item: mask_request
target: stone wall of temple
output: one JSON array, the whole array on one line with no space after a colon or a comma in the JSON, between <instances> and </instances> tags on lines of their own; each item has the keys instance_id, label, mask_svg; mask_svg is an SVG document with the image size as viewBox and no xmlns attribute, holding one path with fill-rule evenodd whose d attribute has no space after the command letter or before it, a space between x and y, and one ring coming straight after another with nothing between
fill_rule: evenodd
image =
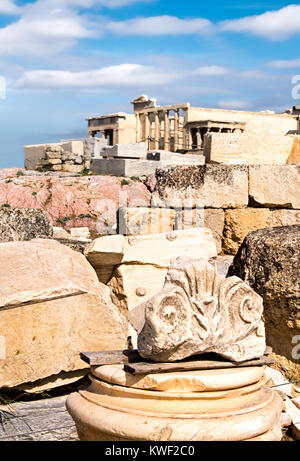
<instances>
[{"instance_id":1,"label":"stone wall of temple","mask_svg":"<svg viewBox=\"0 0 300 461\"><path fill-rule=\"evenodd\" d=\"M136 125L135 116L132 114L126 114L126 119L122 120L121 119L119 123L118 134L118 140L119 141L114 144L126 144L135 143L136 141Z\"/></svg>"}]
</instances>

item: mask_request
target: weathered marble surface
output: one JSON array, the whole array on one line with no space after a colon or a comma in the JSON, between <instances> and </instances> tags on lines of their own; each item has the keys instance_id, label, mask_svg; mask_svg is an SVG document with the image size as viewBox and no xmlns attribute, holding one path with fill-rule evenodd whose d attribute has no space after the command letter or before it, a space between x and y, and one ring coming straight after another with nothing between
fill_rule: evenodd
<instances>
[{"instance_id":1,"label":"weathered marble surface","mask_svg":"<svg viewBox=\"0 0 300 461\"><path fill-rule=\"evenodd\" d=\"M238 277L225 278L216 274L215 268L205 260L180 257L172 262L168 271L163 289L146 302L145 315L145 324L138 337L138 349L141 356L154 361L174 361L205 352L214 352L228 359L238 362L255 358L263 355L266 347L264 325L262 321L263 306L262 298L258 295Z\"/></svg>"},{"instance_id":2,"label":"weathered marble surface","mask_svg":"<svg viewBox=\"0 0 300 461\"><path fill-rule=\"evenodd\" d=\"M277 355L283 357L279 361L280 369L285 370L292 379L300 379L300 361L298 356L299 352L299 341L297 337L300 333L300 286L299 282L300 266L300 225L264 229L250 233L245 239L237 254L229 271L229 275L238 276L253 288L264 300L264 313L267 341Z\"/></svg>"}]
</instances>

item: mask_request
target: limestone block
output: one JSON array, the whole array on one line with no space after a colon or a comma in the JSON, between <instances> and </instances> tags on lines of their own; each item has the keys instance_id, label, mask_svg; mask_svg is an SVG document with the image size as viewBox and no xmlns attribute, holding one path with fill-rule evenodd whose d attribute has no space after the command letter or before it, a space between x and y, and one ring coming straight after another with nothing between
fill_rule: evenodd
<instances>
[{"instance_id":1,"label":"limestone block","mask_svg":"<svg viewBox=\"0 0 300 461\"><path fill-rule=\"evenodd\" d=\"M160 290L163 286L167 270L166 268L154 266L150 264L122 264L116 267L108 284L111 291L111 295L113 302L125 316L136 306L147 299L148 299Z\"/></svg>"},{"instance_id":2,"label":"limestone block","mask_svg":"<svg viewBox=\"0 0 300 461\"><path fill-rule=\"evenodd\" d=\"M263 209L251 208L227 210L225 212L224 240L223 238L223 250L225 254L230 254L235 255L247 234L250 232L267 227L267 223L270 219L270 210L267 208Z\"/></svg>"},{"instance_id":3,"label":"limestone block","mask_svg":"<svg viewBox=\"0 0 300 461\"><path fill-rule=\"evenodd\" d=\"M184 165L184 166L203 165L205 164L205 160L203 156L197 155L181 155L174 159L168 159L160 160L160 161L157 165L157 167L162 168L172 167Z\"/></svg>"},{"instance_id":4,"label":"limestone block","mask_svg":"<svg viewBox=\"0 0 300 461\"><path fill-rule=\"evenodd\" d=\"M150 151L147 155L147 159L151 161L151 160L162 161L169 163L170 165L175 164L185 164L185 163L189 164L204 165L205 163L205 158L203 155L191 154L180 154L172 152L157 150L159 151Z\"/></svg>"},{"instance_id":5,"label":"limestone block","mask_svg":"<svg viewBox=\"0 0 300 461\"><path fill-rule=\"evenodd\" d=\"M55 164L57 165L52 165L52 170L55 171L62 171L63 169L61 164Z\"/></svg>"},{"instance_id":6,"label":"limestone block","mask_svg":"<svg viewBox=\"0 0 300 461\"><path fill-rule=\"evenodd\" d=\"M99 138L93 137L95 138L88 138L84 140L84 155L89 157L92 158L100 158L102 155L103 150L107 145L107 139L103 137L104 138Z\"/></svg>"},{"instance_id":7,"label":"limestone block","mask_svg":"<svg viewBox=\"0 0 300 461\"><path fill-rule=\"evenodd\" d=\"M28 170L34 170L40 165L40 161L45 157L45 150L50 147L57 148L64 148L66 144L62 143L54 143L50 144L32 145L24 146L24 158L25 168Z\"/></svg>"},{"instance_id":8,"label":"limestone block","mask_svg":"<svg viewBox=\"0 0 300 461\"><path fill-rule=\"evenodd\" d=\"M55 227L54 225L53 230L53 238L56 239L68 239L70 238L70 234L67 231L60 227Z\"/></svg>"},{"instance_id":9,"label":"limestone block","mask_svg":"<svg viewBox=\"0 0 300 461\"><path fill-rule=\"evenodd\" d=\"M283 209L279 210L271 210L267 208L248 208L244 209L225 210L225 221L223 245L223 249L226 254L236 254L245 237L251 232L257 230L269 227L277 227L289 225L300 224L300 211L296 210L287 210Z\"/></svg>"},{"instance_id":10,"label":"limestone block","mask_svg":"<svg viewBox=\"0 0 300 461\"><path fill-rule=\"evenodd\" d=\"M85 139L71 139L69 140L62 140L61 143L64 147L64 150L75 156L83 156L84 154Z\"/></svg>"},{"instance_id":11,"label":"limestone block","mask_svg":"<svg viewBox=\"0 0 300 461\"><path fill-rule=\"evenodd\" d=\"M161 291L148 300L145 307L145 324L138 336L138 350L140 355L147 359L159 362L165 362L180 360L195 354L214 352L229 360L240 362L253 359L262 356L266 349L264 324L262 320L263 306L263 299L240 279L236 277L225 278L217 274L213 266L202 259L179 257L170 264L164 286Z\"/></svg>"},{"instance_id":12,"label":"limestone block","mask_svg":"<svg viewBox=\"0 0 300 461\"><path fill-rule=\"evenodd\" d=\"M91 163L91 170L100 175L111 175L116 176L137 177L145 175L146 176L153 174L158 166L157 162L153 161L128 159L117 158L111 159L93 159Z\"/></svg>"},{"instance_id":13,"label":"limestone block","mask_svg":"<svg viewBox=\"0 0 300 461\"><path fill-rule=\"evenodd\" d=\"M300 209L300 165L271 166L249 166L249 190L250 202L263 206L271 208L287 208Z\"/></svg>"},{"instance_id":14,"label":"limestone block","mask_svg":"<svg viewBox=\"0 0 300 461\"><path fill-rule=\"evenodd\" d=\"M222 241L224 226L224 222L225 214L223 209L189 209L187 208L182 210L177 208L176 213L176 229L186 229L196 227L205 227L211 230L217 249L219 255L222 251Z\"/></svg>"},{"instance_id":15,"label":"limestone block","mask_svg":"<svg viewBox=\"0 0 300 461\"><path fill-rule=\"evenodd\" d=\"M49 159L48 162L50 165L58 165L62 163L62 160L58 158L54 159L53 157L53 159Z\"/></svg>"},{"instance_id":16,"label":"limestone block","mask_svg":"<svg viewBox=\"0 0 300 461\"><path fill-rule=\"evenodd\" d=\"M300 225L277 227L259 230L251 233L247 236L234 259L233 264L229 271L229 275L234 275L241 278L264 298L264 315L266 328L267 342L273 349L274 353L288 360L286 369L284 359L280 364L280 369L284 371L286 376L291 376L293 380L300 379L299 348L300 314L300 289L299 284L300 262Z\"/></svg>"},{"instance_id":17,"label":"limestone block","mask_svg":"<svg viewBox=\"0 0 300 461\"><path fill-rule=\"evenodd\" d=\"M90 245L88 245L85 251L85 255L88 260L96 271L99 268L109 266L113 266L121 263L124 255L124 250L125 242L126 238L122 235L109 235L111 236L106 236L95 239Z\"/></svg>"},{"instance_id":18,"label":"limestone block","mask_svg":"<svg viewBox=\"0 0 300 461\"><path fill-rule=\"evenodd\" d=\"M62 166L62 171L67 172L69 172L77 174L82 172L83 168L83 166L81 165L69 165L65 163Z\"/></svg>"},{"instance_id":19,"label":"limestone block","mask_svg":"<svg viewBox=\"0 0 300 461\"><path fill-rule=\"evenodd\" d=\"M248 167L243 165L205 165L203 166L177 166L173 168L160 169L156 170L156 186L152 196L153 205L158 207L187 208L231 208L244 207L248 205Z\"/></svg>"},{"instance_id":20,"label":"limestone block","mask_svg":"<svg viewBox=\"0 0 300 461\"><path fill-rule=\"evenodd\" d=\"M78 156L82 157L84 154L84 139L79 139L77 140L71 140L71 152L77 156L80 157Z\"/></svg>"},{"instance_id":21,"label":"limestone block","mask_svg":"<svg viewBox=\"0 0 300 461\"><path fill-rule=\"evenodd\" d=\"M128 207L121 207L119 210L119 233L125 235L146 234L168 232L174 230L175 222L175 212L173 209L159 208L135 207L130 208Z\"/></svg>"},{"instance_id":22,"label":"limestone block","mask_svg":"<svg viewBox=\"0 0 300 461\"><path fill-rule=\"evenodd\" d=\"M205 136L204 150L204 154L207 163L233 164L260 165L285 165L293 149L294 138L287 136L265 133L260 135L251 133L211 133Z\"/></svg>"},{"instance_id":23,"label":"limestone block","mask_svg":"<svg viewBox=\"0 0 300 461\"><path fill-rule=\"evenodd\" d=\"M0 387L11 387L59 374L62 371L75 371L86 367L79 356L80 351L91 350L123 349L126 345L127 336L126 327L116 307L112 304L108 288L99 283L96 274L84 256L53 240L36 239L29 242L13 242L1 244L0 265L1 294L0 299L0 335L5 338L4 358L0 359Z\"/></svg>"},{"instance_id":24,"label":"limestone block","mask_svg":"<svg viewBox=\"0 0 300 461\"><path fill-rule=\"evenodd\" d=\"M168 233L161 233L144 235L126 236L118 235L101 237L93 241L85 250L85 255L96 271L100 267L121 264L151 264L165 268L168 268L170 260L181 255L199 257L205 258L207 260L215 259L217 255L215 244L210 230L205 228L195 228L179 231L175 231Z\"/></svg>"},{"instance_id":25,"label":"limestone block","mask_svg":"<svg viewBox=\"0 0 300 461\"><path fill-rule=\"evenodd\" d=\"M288 165L295 165L300 164L300 130L298 133L298 136L295 136L294 139L292 151L286 163Z\"/></svg>"},{"instance_id":26,"label":"limestone block","mask_svg":"<svg viewBox=\"0 0 300 461\"><path fill-rule=\"evenodd\" d=\"M117 158L126 158L145 159L147 155L147 143L140 142L140 143L119 144L112 146L108 146L104 148L102 154L104 157Z\"/></svg>"},{"instance_id":27,"label":"limestone block","mask_svg":"<svg viewBox=\"0 0 300 461\"><path fill-rule=\"evenodd\" d=\"M77 228L70 228L70 234L72 238L85 238L89 239L90 237L90 232L88 227L79 227Z\"/></svg>"},{"instance_id":28,"label":"limestone block","mask_svg":"<svg viewBox=\"0 0 300 461\"><path fill-rule=\"evenodd\" d=\"M193 159L163 160L159 161L116 157L97 159L93 159L91 163L91 169L98 174L131 177L149 176L155 173L156 168L164 168L183 165L191 166L194 165L203 165L204 161L200 156L192 155Z\"/></svg>"}]
</instances>

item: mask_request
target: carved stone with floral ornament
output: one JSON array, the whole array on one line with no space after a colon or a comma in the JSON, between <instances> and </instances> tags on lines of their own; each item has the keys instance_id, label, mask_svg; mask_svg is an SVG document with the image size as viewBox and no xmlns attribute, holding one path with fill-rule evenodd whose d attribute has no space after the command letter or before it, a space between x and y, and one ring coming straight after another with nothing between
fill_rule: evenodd
<instances>
[{"instance_id":1,"label":"carved stone with floral ornament","mask_svg":"<svg viewBox=\"0 0 300 461\"><path fill-rule=\"evenodd\" d=\"M138 349L141 356L148 359L159 362L175 361L186 358L192 355L212 352L232 361L240 362L257 358L263 355L266 349L264 324L262 320L263 306L262 298L238 277L225 278L217 274L214 267L205 260L180 257L172 261L168 271L163 289L149 300L146 304L145 313L145 324L138 337Z\"/></svg>"}]
</instances>

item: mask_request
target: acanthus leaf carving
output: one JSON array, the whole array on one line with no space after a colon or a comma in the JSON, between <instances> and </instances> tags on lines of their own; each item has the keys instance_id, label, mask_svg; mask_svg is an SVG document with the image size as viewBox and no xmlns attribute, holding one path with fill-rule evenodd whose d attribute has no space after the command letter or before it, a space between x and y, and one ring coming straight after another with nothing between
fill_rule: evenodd
<instances>
[{"instance_id":1,"label":"acanthus leaf carving","mask_svg":"<svg viewBox=\"0 0 300 461\"><path fill-rule=\"evenodd\" d=\"M240 279L236 277L224 278L217 274L213 266L205 260L181 257L172 261L168 271L163 289L149 300L146 304L145 317L145 325L138 338L138 348L141 356L156 361L175 361L197 354L212 352L216 353L228 359L239 362L262 356L265 350L265 338L264 325L262 319L263 307L262 298Z\"/></svg>"}]
</instances>

